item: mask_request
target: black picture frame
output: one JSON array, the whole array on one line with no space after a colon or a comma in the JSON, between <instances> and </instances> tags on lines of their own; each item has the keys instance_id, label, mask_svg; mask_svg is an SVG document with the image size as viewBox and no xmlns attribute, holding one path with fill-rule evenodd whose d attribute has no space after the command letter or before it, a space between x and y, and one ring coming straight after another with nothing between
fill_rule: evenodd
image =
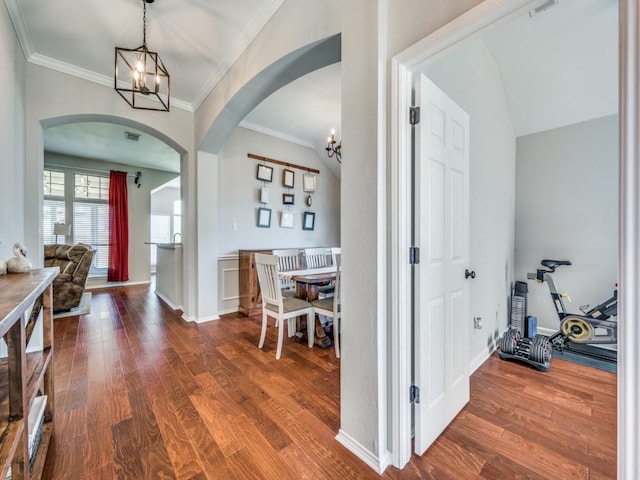
<instances>
[{"instance_id":1,"label":"black picture frame","mask_svg":"<svg viewBox=\"0 0 640 480\"><path fill-rule=\"evenodd\" d=\"M284 205L294 205L295 197L295 195L294 194L284 193L282 195L282 201Z\"/></svg>"},{"instance_id":2,"label":"black picture frame","mask_svg":"<svg viewBox=\"0 0 640 480\"><path fill-rule=\"evenodd\" d=\"M295 180L295 173L293 170L285 169L283 171L282 183L283 181L283 186L290 188L294 188Z\"/></svg>"},{"instance_id":3,"label":"black picture frame","mask_svg":"<svg viewBox=\"0 0 640 480\"><path fill-rule=\"evenodd\" d=\"M257 168L256 179L268 182L272 182L273 178L273 168L265 165L259 164L258 163Z\"/></svg>"},{"instance_id":4,"label":"black picture frame","mask_svg":"<svg viewBox=\"0 0 640 480\"><path fill-rule=\"evenodd\" d=\"M305 230L314 230L315 224L315 212L304 212L303 219L302 229Z\"/></svg>"},{"instance_id":5,"label":"black picture frame","mask_svg":"<svg viewBox=\"0 0 640 480\"><path fill-rule=\"evenodd\" d=\"M268 208L259 207L258 210L257 223L257 227L264 228L270 228L271 220L271 214L272 210Z\"/></svg>"}]
</instances>

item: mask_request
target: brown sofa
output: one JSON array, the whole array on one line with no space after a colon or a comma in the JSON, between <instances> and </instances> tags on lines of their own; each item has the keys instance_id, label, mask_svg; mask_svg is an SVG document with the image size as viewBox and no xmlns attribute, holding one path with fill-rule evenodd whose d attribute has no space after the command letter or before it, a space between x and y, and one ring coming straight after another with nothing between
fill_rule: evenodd
<instances>
[{"instance_id":1,"label":"brown sofa","mask_svg":"<svg viewBox=\"0 0 640 480\"><path fill-rule=\"evenodd\" d=\"M60 267L60 272L53 282L53 312L59 312L68 310L79 305L84 290L94 253L90 246L80 243L75 245L66 245L56 244L44 246L44 261L45 267L56 266Z\"/></svg>"}]
</instances>

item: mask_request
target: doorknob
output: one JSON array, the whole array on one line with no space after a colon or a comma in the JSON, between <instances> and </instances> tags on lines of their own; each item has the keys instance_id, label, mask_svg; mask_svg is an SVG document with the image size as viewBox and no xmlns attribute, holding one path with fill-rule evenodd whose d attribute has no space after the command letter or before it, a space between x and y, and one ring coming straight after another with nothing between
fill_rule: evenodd
<instances>
[{"instance_id":1,"label":"doorknob","mask_svg":"<svg viewBox=\"0 0 640 480\"><path fill-rule=\"evenodd\" d=\"M470 279L474 279L476 276L476 275L475 271L469 271L467 268L465 271L465 279L472 278Z\"/></svg>"}]
</instances>

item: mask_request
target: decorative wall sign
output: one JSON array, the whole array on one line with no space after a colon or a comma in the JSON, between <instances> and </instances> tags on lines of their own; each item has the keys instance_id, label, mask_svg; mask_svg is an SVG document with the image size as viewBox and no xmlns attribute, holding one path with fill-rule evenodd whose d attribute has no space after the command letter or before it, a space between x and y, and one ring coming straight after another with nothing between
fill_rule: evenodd
<instances>
[{"instance_id":1,"label":"decorative wall sign","mask_svg":"<svg viewBox=\"0 0 640 480\"><path fill-rule=\"evenodd\" d=\"M292 188L294 187L295 179L295 172L292 170L284 169L283 172L283 185L286 187Z\"/></svg>"},{"instance_id":2,"label":"decorative wall sign","mask_svg":"<svg viewBox=\"0 0 640 480\"><path fill-rule=\"evenodd\" d=\"M268 204L270 199L269 189L267 187L263 187L261 188L260 197L260 202L264 204Z\"/></svg>"},{"instance_id":3,"label":"decorative wall sign","mask_svg":"<svg viewBox=\"0 0 640 480\"><path fill-rule=\"evenodd\" d=\"M315 213L313 212L304 212L303 221L303 225L302 229L305 230L314 230L315 222Z\"/></svg>"},{"instance_id":4,"label":"decorative wall sign","mask_svg":"<svg viewBox=\"0 0 640 480\"><path fill-rule=\"evenodd\" d=\"M293 228L294 226L294 216L293 212L289 211L283 211L281 214L281 218L280 227L285 228Z\"/></svg>"},{"instance_id":5,"label":"decorative wall sign","mask_svg":"<svg viewBox=\"0 0 640 480\"><path fill-rule=\"evenodd\" d=\"M316 175L314 174L305 174L303 177L303 191L306 192L312 192L316 191Z\"/></svg>"},{"instance_id":6,"label":"decorative wall sign","mask_svg":"<svg viewBox=\"0 0 640 480\"><path fill-rule=\"evenodd\" d=\"M273 168L268 166L259 164L257 167L257 179L269 182L272 182L273 172Z\"/></svg>"},{"instance_id":7,"label":"decorative wall sign","mask_svg":"<svg viewBox=\"0 0 640 480\"><path fill-rule=\"evenodd\" d=\"M288 205L293 205L294 203L294 194L283 193L283 204Z\"/></svg>"},{"instance_id":8,"label":"decorative wall sign","mask_svg":"<svg viewBox=\"0 0 640 480\"><path fill-rule=\"evenodd\" d=\"M257 226L263 228L270 228L271 216L271 209L265 208L260 207L259 209L258 207L258 217Z\"/></svg>"}]
</instances>

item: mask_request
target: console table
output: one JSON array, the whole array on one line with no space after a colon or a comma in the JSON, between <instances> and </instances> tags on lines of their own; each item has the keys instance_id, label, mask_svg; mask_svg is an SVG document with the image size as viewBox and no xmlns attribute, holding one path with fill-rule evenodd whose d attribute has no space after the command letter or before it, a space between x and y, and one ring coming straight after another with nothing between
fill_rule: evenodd
<instances>
[{"instance_id":1,"label":"console table","mask_svg":"<svg viewBox=\"0 0 640 480\"><path fill-rule=\"evenodd\" d=\"M0 332L7 344L7 357L0 359L0 479L5 479L10 468L13 480L28 480L41 478L47 452L53 430L54 408L53 354L52 282L59 272L59 267L50 267L25 273L0 275ZM43 424L39 440L32 455L29 454L29 438L28 417L36 397L46 395ZM41 308L43 312L43 349L32 353L25 353Z\"/></svg>"}]
</instances>

